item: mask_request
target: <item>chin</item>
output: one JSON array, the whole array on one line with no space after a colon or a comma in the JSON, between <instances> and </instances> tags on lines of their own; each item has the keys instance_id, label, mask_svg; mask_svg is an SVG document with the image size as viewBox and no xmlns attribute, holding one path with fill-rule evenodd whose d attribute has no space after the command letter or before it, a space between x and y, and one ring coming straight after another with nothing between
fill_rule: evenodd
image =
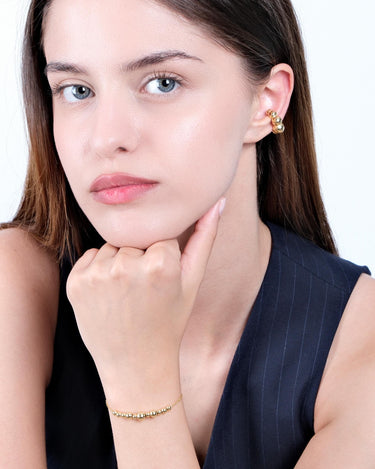
<instances>
[{"instance_id":1,"label":"chin","mask_svg":"<svg viewBox=\"0 0 375 469\"><path fill-rule=\"evenodd\" d=\"M116 213L115 216L108 217L100 217L90 220L93 225L102 238L108 243L117 248L128 247L145 250L155 243L167 240L178 239L181 246L185 245L191 234L195 225L195 221L199 218L199 213L189 217L174 213L165 215L163 212L159 212L157 217L154 212L141 216L137 213L126 213L126 216Z\"/></svg>"},{"instance_id":2,"label":"chin","mask_svg":"<svg viewBox=\"0 0 375 469\"><path fill-rule=\"evenodd\" d=\"M118 233L109 232L106 230L98 231L104 240L108 243L117 248L128 247L134 248L142 250L147 250L152 245L158 242L173 239L185 239L191 231L188 229L180 231L152 230L143 230L137 233L133 232L124 234L124 232Z\"/></svg>"},{"instance_id":3,"label":"chin","mask_svg":"<svg viewBox=\"0 0 375 469\"><path fill-rule=\"evenodd\" d=\"M105 241L113 246L117 248L128 247L139 249L141 250L145 250L153 244L160 240L154 237L140 236L133 237L129 236L119 235L120 236L112 235L104 236L104 233L102 236Z\"/></svg>"}]
</instances>

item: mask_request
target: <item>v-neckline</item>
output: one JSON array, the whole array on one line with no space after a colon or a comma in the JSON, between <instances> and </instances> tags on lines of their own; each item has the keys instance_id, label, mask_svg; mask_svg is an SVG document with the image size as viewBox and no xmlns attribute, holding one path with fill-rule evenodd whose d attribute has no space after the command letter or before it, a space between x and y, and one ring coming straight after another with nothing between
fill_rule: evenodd
<instances>
[{"instance_id":1,"label":"v-neckline","mask_svg":"<svg viewBox=\"0 0 375 469\"><path fill-rule=\"evenodd\" d=\"M248 317L237 346L225 381L222 394L219 401L219 405L216 413L207 451L202 469L212 469L205 465L208 459L215 459L214 453L213 442L217 433L219 432L219 420L221 415L224 411L226 405L225 396L230 393L230 386L232 381L235 377L237 363L241 362L241 351L245 344L248 333L253 327L257 329L259 323L261 306L264 294L265 286L269 283L268 280L272 267L275 262L275 234L271 224L267 224L271 234L271 247L269 260L262 282L255 300ZM246 344L247 349L250 346L254 347L254 344Z\"/></svg>"}]
</instances>

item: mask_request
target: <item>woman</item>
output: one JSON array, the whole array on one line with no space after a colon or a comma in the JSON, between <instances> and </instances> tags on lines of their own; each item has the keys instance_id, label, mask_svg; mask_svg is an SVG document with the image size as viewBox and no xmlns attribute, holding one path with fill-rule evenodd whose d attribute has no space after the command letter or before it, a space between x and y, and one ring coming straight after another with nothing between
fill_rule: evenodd
<instances>
[{"instance_id":1,"label":"woman","mask_svg":"<svg viewBox=\"0 0 375 469\"><path fill-rule=\"evenodd\" d=\"M2 270L1 295L2 392L3 401L1 451L6 467L175 468L261 468L372 467L374 463L372 386L374 382L373 339L375 287L368 270L338 259L319 192L313 142L310 99L302 46L290 1L242 1L106 0L33 0L28 17L24 53L24 88L30 137L30 165L23 200L10 229L1 231Z\"/></svg>"}]
</instances>

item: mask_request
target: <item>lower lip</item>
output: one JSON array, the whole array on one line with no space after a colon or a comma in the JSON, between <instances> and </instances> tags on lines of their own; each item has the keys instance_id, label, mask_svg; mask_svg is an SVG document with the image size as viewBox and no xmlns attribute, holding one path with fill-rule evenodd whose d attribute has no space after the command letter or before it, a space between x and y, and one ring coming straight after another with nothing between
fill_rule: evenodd
<instances>
[{"instance_id":1,"label":"lower lip","mask_svg":"<svg viewBox=\"0 0 375 469\"><path fill-rule=\"evenodd\" d=\"M156 184L132 184L128 185L104 189L93 193L93 197L96 201L104 204L111 205L123 204L131 202L141 197L147 192L155 188Z\"/></svg>"}]
</instances>

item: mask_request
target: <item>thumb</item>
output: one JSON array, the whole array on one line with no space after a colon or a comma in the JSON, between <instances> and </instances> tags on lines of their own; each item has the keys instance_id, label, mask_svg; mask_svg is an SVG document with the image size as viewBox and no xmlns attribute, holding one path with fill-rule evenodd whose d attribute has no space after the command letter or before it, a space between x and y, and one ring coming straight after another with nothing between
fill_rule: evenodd
<instances>
[{"instance_id":1,"label":"thumb","mask_svg":"<svg viewBox=\"0 0 375 469\"><path fill-rule=\"evenodd\" d=\"M210 210L200 218L195 227L194 232L190 238L182 254L181 260L182 278L182 282L187 289L193 289L198 290L200 284L203 278L217 232L218 225L221 214L225 206L226 198L221 198Z\"/></svg>"}]
</instances>

